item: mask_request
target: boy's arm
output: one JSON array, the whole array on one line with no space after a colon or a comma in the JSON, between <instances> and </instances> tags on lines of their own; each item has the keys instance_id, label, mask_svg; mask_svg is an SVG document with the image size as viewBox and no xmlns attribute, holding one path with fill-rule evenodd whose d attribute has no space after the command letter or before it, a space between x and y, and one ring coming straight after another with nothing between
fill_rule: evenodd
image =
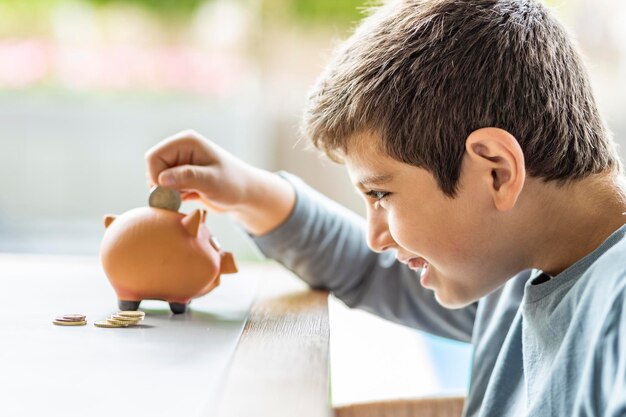
<instances>
[{"instance_id":1,"label":"boy's arm","mask_svg":"<svg viewBox=\"0 0 626 417\"><path fill-rule=\"evenodd\" d=\"M296 177L286 173L278 174L288 180L296 190L296 204L284 223L268 233L260 236L253 236L253 240L265 255L278 261L298 275L313 287L328 289L349 306L363 309L395 322L430 332L440 336L470 342L476 310L476 303L459 310L446 309L435 300L434 293L421 287L418 274L396 260L393 253L378 254L371 251L366 244L364 220L355 214L317 192Z\"/></svg>"}]
</instances>

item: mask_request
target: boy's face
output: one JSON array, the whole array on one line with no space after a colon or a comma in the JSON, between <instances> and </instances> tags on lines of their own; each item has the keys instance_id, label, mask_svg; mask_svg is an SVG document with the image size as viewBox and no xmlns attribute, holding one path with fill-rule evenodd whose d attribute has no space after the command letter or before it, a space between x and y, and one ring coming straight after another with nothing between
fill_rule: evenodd
<instances>
[{"instance_id":1,"label":"boy's face","mask_svg":"<svg viewBox=\"0 0 626 417\"><path fill-rule=\"evenodd\" d=\"M479 181L471 162L464 159L457 196L451 199L441 191L432 175L426 170L400 162L390 157L378 146L378 139L369 135L360 135L351 139L345 157L346 166L352 181L366 200L368 227L368 244L375 251L396 250L398 259L413 269L424 268L420 278L422 286L434 290L437 299L442 305L453 308L463 306L475 301L498 287L519 270L511 256L511 249L500 225L502 214L495 209L485 181Z\"/></svg>"}]
</instances>

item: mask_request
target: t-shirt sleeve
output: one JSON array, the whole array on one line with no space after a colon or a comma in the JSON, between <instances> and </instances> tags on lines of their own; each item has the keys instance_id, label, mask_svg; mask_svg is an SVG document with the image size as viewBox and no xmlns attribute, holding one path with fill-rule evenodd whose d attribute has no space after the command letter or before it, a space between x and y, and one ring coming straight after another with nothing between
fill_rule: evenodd
<instances>
[{"instance_id":1,"label":"t-shirt sleeve","mask_svg":"<svg viewBox=\"0 0 626 417\"><path fill-rule=\"evenodd\" d=\"M461 309L452 310L442 307L436 300L433 292L422 287L419 282L419 274L396 260L394 254L390 252L379 254L371 251L367 245L364 219L322 195L291 174L282 171L279 175L291 183L297 193L295 207L283 224L263 236L251 236L254 242L265 256L276 260L308 283L311 287L328 290L350 307L363 309L389 320L440 336L470 342L476 311L476 303Z\"/></svg>"}]
</instances>

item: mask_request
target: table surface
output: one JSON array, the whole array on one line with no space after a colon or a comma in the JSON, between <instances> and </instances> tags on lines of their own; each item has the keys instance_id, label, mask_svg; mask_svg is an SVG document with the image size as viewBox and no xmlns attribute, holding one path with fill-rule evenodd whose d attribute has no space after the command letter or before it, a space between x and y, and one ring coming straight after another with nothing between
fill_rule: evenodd
<instances>
[{"instance_id":1,"label":"table surface","mask_svg":"<svg viewBox=\"0 0 626 417\"><path fill-rule=\"evenodd\" d=\"M126 414L157 416L173 414L207 416L326 416L330 415L328 357L329 329L328 322L327 293L309 290L305 284L276 264L242 265L240 274L223 276L223 284L207 296L194 300L189 313L175 316L170 314L165 303L156 301L142 302L142 309L148 313L143 327L135 329L98 329L89 324L80 328L60 328L49 323L57 315L72 312L86 313L91 323L115 311L115 298L97 259L24 255L0 255L0 303L3 307L3 342L0 346L0 362L3 368L0 389L7 395L0 408L16 416L44 410L46 415L112 415L113 410Z\"/></svg>"},{"instance_id":2,"label":"table surface","mask_svg":"<svg viewBox=\"0 0 626 417\"><path fill-rule=\"evenodd\" d=\"M329 348L328 291L311 291L306 284L283 268L274 265L255 268L255 272L259 274L259 294L252 306L250 315L230 368L218 417L266 416L279 417L318 417L331 415L329 377Z\"/></svg>"}]
</instances>

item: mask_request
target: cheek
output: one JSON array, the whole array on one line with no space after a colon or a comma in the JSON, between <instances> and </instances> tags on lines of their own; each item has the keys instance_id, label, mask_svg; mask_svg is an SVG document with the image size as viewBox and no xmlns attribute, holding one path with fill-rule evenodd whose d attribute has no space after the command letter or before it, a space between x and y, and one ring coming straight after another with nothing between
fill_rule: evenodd
<instances>
[{"instance_id":1,"label":"cheek","mask_svg":"<svg viewBox=\"0 0 626 417\"><path fill-rule=\"evenodd\" d=\"M427 220L424 216L414 210L392 209L388 211L388 223L389 231L395 242L404 249L413 253L424 254L424 251L432 245L433 241L432 236L436 233L433 229L433 224Z\"/></svg>"},{"instance_id":2,"label":"cheek","mask_svg":"<svg viewBox=\"0 0 626 417\"><path fill-rule=\"evenodd\" d=\"M396 243L406 250L423 256L433 263L438 263L442 267L466 263L468 259L475 259L473 250L476 244L476 232L459 209L455 208L451 205L439 204L435 207L422 207L418 209L391 209L388 213L389 230Z\"/></svg>"}]
</instances>

